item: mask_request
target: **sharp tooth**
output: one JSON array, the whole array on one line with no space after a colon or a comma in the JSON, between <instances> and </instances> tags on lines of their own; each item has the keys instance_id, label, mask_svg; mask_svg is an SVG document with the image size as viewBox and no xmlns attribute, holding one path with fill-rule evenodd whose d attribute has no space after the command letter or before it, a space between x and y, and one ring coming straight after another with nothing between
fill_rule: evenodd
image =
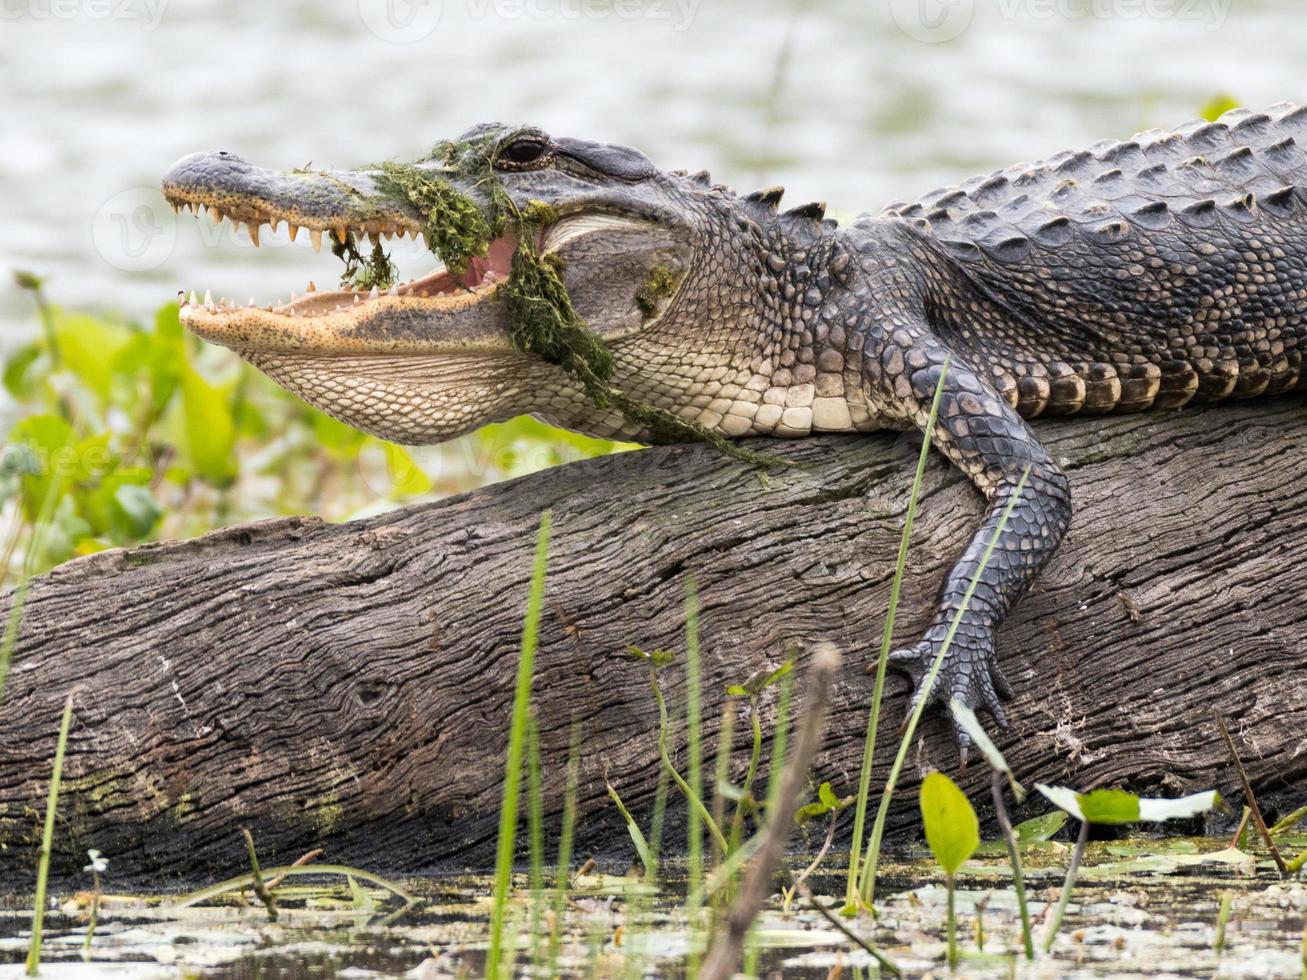
<instances>
[{"instance_id":1,"label":"sharp tooth","mask_svg":"<svg viewBox=\"0 0 1307 980\"><path fill-rule=\"evenodd\" d=\"M290 241L294 242L300 229L297 225L288 222L288 233Z\"/></svg>"},{"instance_id":2,"label":"sharp tooth","mask_svg":"<svg viewBox=\"0 0 1307 980\"><path fill-rule=\"evenodd\" d=\"M193 306L200 305L196 294L193 289L189 294L188 301L188 305Z\"/></svg>"},{"instance_id":3,"label":"sharp tooth","mask_svg":"<svg viewBox=\"0 0 1307 980\"><path fill-rule=\"evenodd\" d=\"M361 298L359 294L355 292L353 299L353 303L357 305L361 302Z\"/></svg>"},{"instance_id":4,"label":"sharp tooth","mask_svg":"<svg viewBox=\"0 0 1307 980\"><path fill-rule=\"evenodd\" d=\"M215 305L210 291L206 290L204 301L204 306L211 312L216 312Z\"/></svg>"},{"instance_id":5,"label":"sharp tooth","mask_svg":"<svg viewBox=\"0 0 1307 980\"><path fill-rule=\"evenodd\" d=\"M254 297L251 296L247 305L250 307L255 307L256 305Z\"/></svg>"},{"instance_id":6,"label":"sharp tooth","mask_svg":"<svg viewBox=\"0 0 1307 980\"><path fill-rule=\"evenodd\" d=\"M368 296L369 300L374 300L378 298L379 292L377 286L374 285L371 290Z\"/></svg>"},{"instance_id":7,"label":"sharp tooth","mask_svg":"<svg viewBox=\"0 0 1307 980\"><path fill-rule=\"evenodd\" d=\"M310 233L312 245L315 252L320 251L322 244L322 230L318 229L310 229Z\"/></svg>"},{"instance_id":8,"label":"sharp tooth","mask_svg":"<svg viewBox=\"0 0 1307 980\"><path fill-rule=\"evenodd\" d=\"M249 236L253 244L256 248L260 246L259 235L260 224L252 222L248 222L247 225Z\"/></svg>"},{"instance_id":9,"label":"sharp tooth","mask_svg":"<svg viewBox=\"0 0 1307 980\"><path fill-rule=\"evenodd\" d=\"M392 285L387 292L387 295L393 297L399 295L398 286Z\"/></svg>"},{"instance_id":10,"label":"sharp tooth","mask_svg":"<svg viewBox=\"0 0 1307 980\"><path fill-rule=\"evenodd\" d=\"M342 225L337 227L335 230L336 237L341 244L345 243L349 234L349 231L347 227Z\"/></svg>"},{"instance_id":11,"label":"sharp tooth","mask_svg":"<svg viewBox=\"0 0 1307 980\"><path fill-rule=\"evenodd\" d=\"M174 201L169 201L170 204L175 214L180 213L180 205Z\"/></svg>"},{"instance_id":12,"label":"sharp tooth","mask_svg":"<svg viewBox=\"0 0 1307 980\"><path fill-rule=\"evenodd\" d=\"M209 216L213 224L220 224L223 218L223 215L220 209L216 207L210 207L209 212Z\"/></svg>"},{"instance_id":13,"label":"sharp tooth","mask_svg":"<svg viewBox=\"0 0 1307 980\"><path fill-rule=\"evenodd\" d=\"M270 234L276 234L279 226L282 222L282 219L271 219L268 221L270 232Z\"/></svg>"},{"instance_id":14,"label":"sharp tooth","mask_svg":"<svg viewBox=\"0 0 1307 980\"><path fill-rule=\"evenodd\" d=\"M306 291L310 293L315 292L317 287L311 279L309 282L308 280Z\"/></svg>"}]
</instances>

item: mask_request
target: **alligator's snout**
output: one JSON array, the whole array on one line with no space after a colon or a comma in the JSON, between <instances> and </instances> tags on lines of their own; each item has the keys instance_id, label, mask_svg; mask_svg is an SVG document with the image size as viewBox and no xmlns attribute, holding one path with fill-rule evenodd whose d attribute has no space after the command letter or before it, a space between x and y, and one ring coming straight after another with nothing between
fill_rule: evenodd
<instances>
[{"instance_id":1,"label":"alligator's snout","mask_svg":"<svg viewBox=\"0 0 1307 980\"><path fill-rule=\"evenodd\" d=\"M418 235L423 230L419 216L403 204L379 194L375 175L369 171L272 171L255 167L236 154L225 150L191 154L174 163L161 181L164 194L175 207L206 208L215 224L226 217L238 224L245 223L256 246L263 223L275 230L285 220L293 241L302 227L309 230L315 249L320 248L323 233L333 234L342 245L351 232L360 240L366 235Z\"/></svg>"},{"instance_id":2,"label":"alligator's snout","mask_svg":"<svg viewBox=\"0 0 1307 980\"><path fill-rule=\"evenodd\" d=\"M322 292L313 288L285 303L239 306L224 299L215 302L211 295L183 297L182 321L200 337L247 354L261 350L304 350L354 352L404 349L443 350L508 350L500 311L483 303L509 273L516 243L506 236L489 243L484 254L471 257L464 268L452 270L440 265L423 277L400 283L381 277L375 263L361 280ZM229 219L238 228L243 225L257 247L265 225L275 233L283 221L293 242L305 228L315 250L321 249L324 235L338 255L359 259L370 243L375 255L392 236L419 238L430 230L417 208L384 190L380 170L334 171L300 170L274 171L256 167L234 153L223 150L191 154L174 163L162 180L162 190L174 209L208 215L215 225Z\"/></svg>"}]
</instances>

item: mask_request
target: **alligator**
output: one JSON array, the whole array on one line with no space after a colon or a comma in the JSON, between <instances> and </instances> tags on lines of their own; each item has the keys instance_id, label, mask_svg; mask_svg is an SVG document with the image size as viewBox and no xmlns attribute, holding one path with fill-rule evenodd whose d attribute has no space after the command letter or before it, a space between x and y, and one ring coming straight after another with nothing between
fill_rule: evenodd
<instances>
[{"instance_id":1,"label":"alligator","mask_svg":"<svg viewBox=\"0 0 1307 980\"><path fill-rule=\"evenodd\" d=\"M996 665L995 630L1060 544L1072 512L1070 483L1029 424L1036 417L1146 410L1285 392L1300 386L1307 330L1307 108L1281 102L1259 113L1243 109L1002 169L838 225L818 203L781 211L779 186L740 195L701 172L661 171L636 149L555 136L531 127L480 125L408 169L476 204L494 234L416 281L311 292L268 307L182 298L182 321L196 335L231 349L309 403L362 430L403 443L438 442L525 412L587 434L649 442L667 433L591 393L568 365L524 351L513 341L514 311L503 295L526 248L550 259L578 316L611 355L611 388L720 439L930 427L934 444L988 499L986 515L942 584L934 617L920 639L889 658L933 704L957 700L1003 725L1012 688ZM256 244L264 222L343 247L395 235L440 236L438 217L398 191L385 164L325 173L264 171L225 151L190 155L173 166L162 184L172 206L247 225ZM543 216L532 225L494 223L496 206ZM957 626L932 688L921 684L956 617Z\"/></svg>"}]
</instances>

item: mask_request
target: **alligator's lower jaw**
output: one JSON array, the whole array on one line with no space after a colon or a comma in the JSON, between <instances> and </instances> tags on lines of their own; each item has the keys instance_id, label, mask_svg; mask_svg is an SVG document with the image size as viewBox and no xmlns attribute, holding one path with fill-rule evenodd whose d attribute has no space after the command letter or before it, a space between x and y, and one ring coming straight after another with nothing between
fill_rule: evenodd
<instances>
[{"instance_id":1,"label":"alligator's lower jaw","mask_svg":"<svg viewBox=\"0 0 1307 980\"><path fill-rule=\"evenodd\" d=\"M441 331L438 326L494 298L499 283L509 275L516 243L506 236L492 243L486 256L473 258L464 273L457 275L440 266L422 278L385 288L348 288L320 291L313 286L301 297L292 292L290 302L259 306L252 301L243 307L225 299L215 301L208 292L202 299L193 292L181 298L181 323L203 339L241 352L310 350L326 353L372 352L410 349L437 350L497 349L504 345L500 331L487 331L483 340L465 330ZM426 321L434 330L426 337L415 328ZM401 331L392 328L397 322L406 325Z\"/></svg>"}]
</instances>

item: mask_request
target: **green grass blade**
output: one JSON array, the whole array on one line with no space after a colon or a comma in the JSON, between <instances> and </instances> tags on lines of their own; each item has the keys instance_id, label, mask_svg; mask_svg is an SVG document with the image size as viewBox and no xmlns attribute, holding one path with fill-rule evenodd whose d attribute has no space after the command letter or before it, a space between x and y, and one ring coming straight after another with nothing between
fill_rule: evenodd
<instances>
[{"instance_id":1,"label":"green grass blade","mask_svg":"<svg viewBox=\"0 0 1307 980\"><path fill-rule=\"evenodd\" d=\"M48 876L58 798L67 741L70 730L75 693L70 692L66 699L57 742L48 794L46 811L39 857L31 940L25 968L28 976L35 976L39 972L42 932L46 901Z\"/></svg>"},{"instance_id":2,"label":"green grass blade","mask_svg":"<svg viewBox=\"0 0 1307 980\"><path fill-rule=\"evenodd\" d=\"M17 641L23 613L35 563L44 548L45 537L58 502L61 483L59 479L51 478L35 522L23 563L22 578L12 593L11 605L0 644L0 703L2 703L13 654Z\"/></svg>"},{"instance_id":3,"label":"green grass blade","mask_svg":"<svg viewBox=\"0 0 1307 980\"><path fill-rule=\"evenodd\" d=\"M921 684L921 693L907 723L880 802L867 851L861 883L861 900L866 906L873 902L878 858L890 801L916 729L929 701L930 694L961 620L966 611L1013 509L1022 496L1029 474L1028 466L1023 473L1005 507L982 555L981 561L969 583L937 654Z\"/></svg>"},{"instance_id":4,"label":"green grass blade","mask_svg":"<svg viewBox=\"0 0 1307 980\"><path fill-rule=\"evenodd\" d=\"M667 746L669 727L668 713L665 700L655 674L651 670L651 682L659 712L660 723L659 742L659 753L664 769L686 798L691 809L697 810L699 818L713 835L719 847L726 851L726 840L699 796L691 791L689 784L674 767Z\"/></svg>"},{"instance_id":5,"label":"green grass blade","mask_svg":"<svg viewBox=\"0 0 1307 980\"><path fill-rule=\"evenodd\" d=\"M534 714L529 714L527 749L529 857L530 861L529 878L531 898L529 925L532 959L532 965L539 965L542 961L543 945L542 921L544 896L544 843L542 781L538 722Z\"/></svg>"},{"instance_id":6,"label":"green grass blade","mask_svg":"<svg viewBox=\"0 0 1307 980\"><path fill-rule=\"evenodd\" d=\"M608 795L618 809L626 825L630 837L645 871L646 880L651 881L655 878L657 867L649 844L637 822L621 799L616 789L609 783L606 788Z\"/></svg>"},{"instance_id":7,"label":"green grass blade","mask_svg":"<svg viewBox=\"0 0 1307 980\"><path fill-rule=\"evenodd\" d=\"M699 612L697 590L692 577L687 581L685 605L687 665L687 782L693 795L699 799L703 798L700 652L699 641ZM690 806L687 822L687 869L690 889L697 887L702 877L703 822L698 809Z\"/></svg>"},{"instance_id":8,"label":"green grass blade","mask_svg":"<svg viewBox=\"0 0 1307 980\"><path fill-rule=\"evenodd\" d=\"M520 785L523 767L529 708L543 596L551 518L550 511L545 511L541 517L528 600L523 628L520 656L516 679L499 826L494 890L486 974L489 978L498 978L502 959L505 917L511 884L513 855L515 849Z\"/></svg>"},{"instance_id":9,"label":"green grass blade","mask_svg":"<svg viewBox=\"0 0 1307 980\"><path fill-rule=\"evenodd\" d=\"M1081 827L1059 898L1048 925L1043 942L1043 951L1046 956L1051 950L1062 922L1078 873L1079 868L1088 838L1090 824L1086 821L1081 821Z\"/></svg>"},{"instance_id":10,"label":"green grass blade","mask_svg":"<svg viewBox=\"0 0 1307 980\"><path fill-rule=\"evenodd\" d=\"M898 551L876 671L872 701L869 711L859 782L847 876L844 915L856 914L858 894L857 882L868 802L878 724L892 643L893 630L904 576L911 532L915 521L924 476L949 364L946 358L935 390L923 436Z\"/></svg>"},{"instance_id":11,"label":"green grass blade","mask_svg":"<svg viewBox=\"0 0 1307 980\"><path fill-rule=\"evenodd\" d=\"M578 804L579 763L581 732L580 725L574 723L570 740L563 810L559 839L557 864L553 895L548 976L558 976L558 959L561 952L562 923L570 882L572 849Z\"/></svg>"}]
</instances>

